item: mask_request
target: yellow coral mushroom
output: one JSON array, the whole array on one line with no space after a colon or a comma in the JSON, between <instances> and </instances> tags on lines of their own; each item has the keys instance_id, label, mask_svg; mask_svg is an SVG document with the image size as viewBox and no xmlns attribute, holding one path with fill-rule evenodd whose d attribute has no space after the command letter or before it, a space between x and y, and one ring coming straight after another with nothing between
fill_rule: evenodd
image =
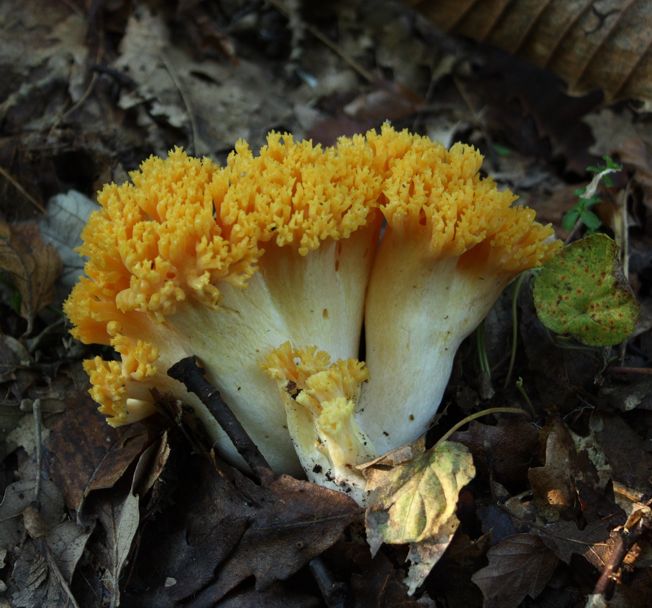
<instances>
[{"instance_id":1,"label":"yellow coral mushroom","mask_svg":"<svg viewBox=\"0 0 652 608\"><path fill-rule=\"evenodd\" d=\"M483 157L473 148L458 143L449 150L427 138L384 126L381 131L343 139L326 149L273 133L257 155L242 141L223 167L174 149L166 159L150 158L123 185L108 185L98 194L102 209L93 215L84 232L81 253L87 256L86 275L75 288L64 308L74 325L73 334L84 342L112 345L116 360L91 359L84 364L92 382L91 394L113 425L141 419L155 410L151 389L167 392L192 405L223 453L239 462L233 446L198 399L165 373L177 361L193 354L201 360L208 376L275 470L296 473L300 461L309 476L320 483L350 490L361 501L363 484L354 466L424 434L440 403L458 345L482 320L504 287L518 272L542 263L557 247L550 228L534 223L534 211L513 205L514 196L478 174ZM366 365L357 360L364 315Z\"/></svg>"},{"instance_id":2,"label":"yellow coral mushroom","mask_svg":"<svg viewBox=\"0 0 652 608\"><path fill-rule=\"evenodd\" d=\"M355 465L369 459L374 453L373 446L356 422L354 414L362 383L369 378L365 365L355 359L339 360L331 364L330 355L313 347L295 348L288 341L270 353L261 364L263 368L276 382L287 413L288 428L302 465L309 479L326 486L350 493L359 502L363 502L364 492L364 482L362 476L356 472Z\"/></svg>"},{"instance_id":3,"label":"yellow coral mushroom","mask_svg":"<svg viewBox=\"0 0 652 608\"><path fill-rule=\"evenodd\" d=\"M380 454L414 440L424 433L437 410L450 375L454 356L460 344L484 318L506 285L521 271L542 264L561 245L553 239L553 228L535 223L532 209L512 205L516 197L507 190L498 190L492 179L479 176L483 156L469 145L456 144L449 150L427 138L403 132L399 135L386 126L380 134L372 133L367 137L380 149L385 137L405 151L398 160L389 162L383 185L384 202L381 208L387 225L375 258L366 300L365 321L366 358L370 379L362 390L358 420Z\"/></svg>"},{"instance_id":4,"label":"yellow coral mushroom","mask_svg":"<svg viewBox=\"0 0 652 608\"><path fill-rule=\"evenodd\" d=\"M379 227L378 200L382 178L368 168L371 157L362 139L327 150L272 133L257 156L241 141L223 169L209 160L191 158L177 149L166 159L150 158L131 177L132 183L106 186L97 197L102 209L93 215L84 231L81 252L89 258L86 274L66 303L65 310L74 325L73 334L83 341L112 345L121 361L90 360L84 364L92 382L91 392L112 424L125 424L152 413L154 405L149 389L155 387L191 403L223 451L237 461L234 449L198 399L165 374L168 367L191 353L201 358L209 376L275 469L296 472L299 465L286 428L285 412L271 381L259 367L262 356L285 342L317 344L336 359L357 356L366 285Z\"/></svg>"}]
</instances>

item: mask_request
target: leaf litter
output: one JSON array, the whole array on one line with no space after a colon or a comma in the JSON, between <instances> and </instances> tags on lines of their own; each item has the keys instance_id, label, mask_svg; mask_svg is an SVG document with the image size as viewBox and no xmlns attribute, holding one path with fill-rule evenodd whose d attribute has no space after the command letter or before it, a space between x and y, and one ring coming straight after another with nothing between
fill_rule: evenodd
<instances>
[{"instance_id":1,"label":"leaf litter","mask_svg":"<svg viewBox=\"0 0 652 608\"><path fill-rule=\"evenodd\" d=\"M291 3L103 3L88 12L76 4L30 0L0 14L0 68L12 77L1 82L0 215L3 245L0 294L0 606L312 606L337 605L320 587L319 571L356 606L513 606L580 605L648 606L652 591L649 575L650 416L648 379L652 350L647 312L651 301L649 116L632 106L604 104L597 93L572 99L551 73L440 30L402 4L361 1L321 7ZM58 306L82 266L74 251L98 185L121 179L150 153L162 153L176 145L223 160L240 136L258 144L269 129L284 129L325 142L378 124L385 119L449 140L464 139L480 148L495 179L516 190L564 235L561 218L575 204L574 190L592 179L585 169L606 153L622 164L629 240L615 234L630 264L618 281L628 282L641 308L641 321L626 346L585 346L586 317L580 314L570 326L546 328L537 317L528 286L515 295L516 339L513 343L512 290L508 290L487 323L492 397L480 385L476 340L469 340L460 350L440 418L422 447L414 446L391 468L375 463L366 470L377 485L366 520L375 555L371 557L360 510L347 498L282 475L260 485L212 456L194 422L181 413L118 430L107 428L87 396L79 361L92 353L67 337ZM553 66L577 92L595 84L613 97L630 93L649 104L644 78L617 89L607 63L576 75ZM469 424L441 446L436 441L461 418L492 405L525 407L533 419L499 415ZM606 214L620 204L607 198L596 210L606 233L615 225ZM628 63L613 41L602 48L614 66ZM460 5L469 22L444 27L473 33L474 10ZM604 330L593 327L588 342L604 344ZM512 343L516 351L511 382L508 367ZM611 252L603 263L612 270L617 253ZM629 324L610 344L629 335ZM608 14L602 26L619 22Z\"/></svg>"}]
</instances>

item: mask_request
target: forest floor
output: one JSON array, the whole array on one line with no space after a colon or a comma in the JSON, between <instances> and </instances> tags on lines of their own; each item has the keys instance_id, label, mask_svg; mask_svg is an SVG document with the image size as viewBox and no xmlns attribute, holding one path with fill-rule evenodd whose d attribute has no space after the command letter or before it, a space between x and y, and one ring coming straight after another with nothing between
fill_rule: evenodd
<instances>
[{"instance_id":1,"label":"forest floor","mask_svg":"<svg viewBox=\"0 0 652 608\"><path fill-rule=\"evenodd\" d=\"M28 0L0 3L0 354L0 564L0 607L294 607L330 606L375 607L650 607L652 596L652 128L645 100L614 99L596 87L572 97L560 76L509 53L443 31L402 3L354 0L323 3L228 0L129 1ZM477 475L460 493L456 513L460 525L425 582L411 596L405 583L407 546L384 544L372 560L361 514L305 492L288 479L258 486L223 463L216 465L181 430L160 419L112 430L89 398L82 360L102 351L71 339L61 306L84 265L74 250L98 189L108 181L122 182L149 154L164 155L175 146L223 162L241 137L256 151L272 129L327 145L344 136L379 127L385 120L450 145L458 140L472 144L485 155L484 171L535 210L540 222L553 224L559 239L573 241L588 231L581 223L570 229L564 219L605 154L621 164L610 185L600 185L591 221L620 245L625 272L641 309L636 328L623 345L592 348L552 334L539 322L532 301L530 279L507 288L478 333L462 343L437 422L427 436L429 446L467 415L495 406L526 408L528 416L496 415L475 420L452 436L472 453ZM242 492L257 496L257 507L243 502Z\"/></svg>"}]
</instances>

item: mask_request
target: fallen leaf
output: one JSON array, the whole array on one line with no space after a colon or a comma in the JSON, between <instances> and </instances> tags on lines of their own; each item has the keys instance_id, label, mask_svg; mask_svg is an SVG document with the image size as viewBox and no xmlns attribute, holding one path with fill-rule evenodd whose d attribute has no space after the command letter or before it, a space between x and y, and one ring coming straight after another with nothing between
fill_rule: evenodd
<instances>
[{"instance_id":1,"label":"fallen leaf","mask_svg":"<svg viewBox=\"0 0 652 608\"><path fill-rule=\"evenodd\" d=\"M597 441L604 453L612 470L613 479L627 487L637 490L644 493L649 493L652 482L652 455L649 451L649 442L644 439L620 417L602 413L596 415L592 418L591 425Z\"/></svg>"},{"instance_id":2,"label":"fallen leaf","mask_svg":"<svg viewBox=\"0 0 652 608\"><path fill-rule=\"evenodd\" d=\"M355 608L426 608L430 606L435 607L434 602L421 598L417 600L409 596L407 587L402 580L401 571L396 569L392 563L383 553L379 552L361 574L354 574L351 578L351 583Z\"/></svg>"},{"instance_id":3,"label":"fallen leaf","mask_svg":"<svg viewBox=\"0 0 652 608\"><path fill-rule=\"evenodd\" d=\"M489 561L488 565L475 573L471 579L481 590L484 597L483 607L488 608L512 608L519 605L526 596L536 598L546 586L558 564L558 558L544 544L538 536L531 534L518 534L500 542L489 550L487 556Z\"/></svg>"},{"instance_id":4,"label":"fallen leaf","mask_svg":"<svg viewBox=\"0 0 652 608\"><path fill-rule=\"evenodd\" d=\"M287 96L277 79L272 78L263 65L240 57L236 66L208 57L197 60L172 41L174 36L161 13L152 13L145 5L139 5L130 16L120 44L120 54L112 67L132 81L133 86L122 89L118 103L120 108L137 112L142 125L146 127L156 148L163 152L167 147L160 129L161 122L186 132L190 150L196 154L217 154L231 147L239 138L247 138L252 145L259 144L271 125L283 124L290 116L291 107L287 102Z\"/></svg>"},{"instance_id":5,"label":"fallen leaf","mask_svg":"<svg viewBox=\"0 0 652 608\"><path fill-rule=\"evenodd\" d=\"M60 282L69 289L75 284L83 273L84 259L74 250L82 244L81 233L88 220L91 213L100 208L97 204L80 192L71 190L52 197L48 202L46 213L39 219L39 225L42 237L45 242L50 244L56 249L63 264L63 271L60 278Z\"/></svg>"},{"instance_id":6,"label":"fallen leaf","mask_svg":"<svg viewBox=\"0 0 652 608\"><path fill-rule=\"evenodd\" d=\"M538 433L533 423L510 416L500 418L495 426L476 422L472 422L465 431L455 433L451 439L465 445L473 453L474 462L479 473L486 477L490 476L503 485L516 484L522 483L527 476L528 469L531 464L537 443Z\"/></svg>"},{"instance_id":7,"label":"fallen leaf","mask_svg":"<svg viewBox=\"0 0 652 608\"><path fill-rule=\"evenodd\" d=\"M592 234L569 245L545 264L540 273L536 276L534 288L534 300L538 316L546 327L559 334L570 334L585 344L595 346L615 345L626 339L634 330L639 310L639 306L622 272L618 247L615 242L604 234Z\"/></svg>"},{"instance_id":8,"label":"fallen leaf","mask_svg":"<svg viewBox=\"0 0 652 608\"><path fill-rule=\"evenodd\" d=\"M280 583L276 583L261 592L255 589L247 589L233 595L215 604L215 608L318 608L323 605L318 598L293 588L289 585L284 585ZM187 604L187 608L195 608L195 603L192 602Z\"/></svg>"},{"instance_id":9,"label":"fallen leaf","mask_svg":"<svg viewBox=\"0 0 652 608\"><path fill-rule=\"evenodd\" d=\"M96 554L101 565L104 569L103 584L110 594L112 606L119 606L121 593L120 579L123 569L131 551L132 545L140 522L139 497L130 490L126 494L115 493L98 502L91 511L92 515L97 517L105 532Z\"/></svg>"},{"instance_id":10,"label":"fallen leaf","mask_svg":"<svg viewBox=\"0 0 652 608\"><path fill-rule=\"evenodd\" d=\"M518 2L514 3L447 0L409 0L408 3L415 6L445 31L464 35L481 42L496 46L555 72L565 80L572 94L580 94L598 87L602 89L608 102L624 99L634 99L652 103L652 82L647 51L652 39L652 10L647 0L638 0L606 6L601 10L587 10L591 5L584 2L567 2L563 0L547 0L543 2Z\"/></svg>"},{"instance_id":11,"label":"fallen leaf","mask_svg":"<svg viewBox=\"0 0 652 608\"><path fill-rule=\"evenodd\" d=\"M472 458L466 447L458 443L446 441L417 456L411 461L405 462L387 470L383 460L362 470L368 482L366 488L369 493L366 517L367 537L373 556L383 544L410 544L408 559L411 563L406 581L410 594L414 593L443 554L459 524L455 513L459 492L473 477L475 473Z\"/></svg>"},{"instance_id":12,"label":"fallen leaf","mask_svg":"<svg viewBox=\"0 0 652 608\"><path fill-rule=\"evenodd\" d=\"M0 504L0 549L11 549L14 545L18 544L25 533L21 518L26 509L36 501L36 479L34 475L11 483L5 490L3 498ZM40 479L39 498L41 505L39 513L45 527L48 531L60 522L64 512L64 506L60 491L54 483L47 479Z\"/></svg>"},{"instance_id":13,"label":"fallen leaf","mask_svg":"<svg viewBox=\"0 0 652 608\"><path fill-rule=\"evenodd\" d=\"M21 608L32 608L36 606L66 606L66 593L57 582L55 577L51 576L46 556L39 548L39 543L31 541L25 544L16 561L9 584L9 590L12 591L11 596L12 607Z\"/></svg>"},{"instance_id":14,"label":"fallen leaf","mask_svg":"<svg viewBox=\"0 0 652 608\"><path fill-rule=\"evenodd\" d=\"M0 87L0 114L4 116L6 133L21 132L21 125L24 130L47 130L69 99L76 101L81 97L86 86L86 62L88 51L85 40L87 25L84 15L65 4L53 6L45 0L30 0L13 7L2 5L0 12L0 28L3 44L0 50L0 71L7 76ZM53 95L53 89L60 87L67 95ZM40 35L46 28L48 32L47 36Z\"/></svg>"},{"instance_id":15,"label":"fallen leaf","mask_svg":"<svg viewBox=\"0 0 652 608\"><path fill-rule=\"evenodd\" d=\"M48 533L46 537L46 541L49 547L61 573L64 577L67 583L71 582L77 565L82 555L88 540L94 529L94 525L82 527L71 521L64 521L59 524Z\"/></svg>"},{"instance_id":16,"label":"fallen leaf","mask_svg":"<svg viewBox=\"0 0 652 608\"><path fill-rule=\"evenodd\" d=\"M648 207L652 205L652 132L647 122L641 122L633 112L623 109L617 112L607 108L603 108L598 111L585 116L583 120L591 127L595 141L590 151L598 156L611 155L617 155L619 161L626 169L634 171L634 182L641 187L643 194L643 200Z\"/></svg>"},{"instance_id":17,"label":"fallen leaf","mask_svg":"<svg viewBox=\"0 0 652 608\"><path fill-rule=\"evenodd\" d=\"M0 221L0 269L9 274L21 297L20 308L20 314L30 323L38 312L52 301L54 292L54 284L61 271L61 262L55 248L42 242L38 227L35 223L7 224Z\"/></svg>"},{"instance_id":18,"label":"fallen leaf","mask_svg":"<svg viewBox=\"0 0 652 608\"><path fill-rule=\"evenodd\" d=\"M359 515L359 506L345 494L287 476L282 475L264 487L265 493L256 497L259 507L256 511L253 520L244 533L235 552L217 572L217 580L198 595L196 607L210 607L238 584L250 576L255 576L257 590L263 590L275 581L287 578L313 558L319 555L334 543L345 529ZM251 483L247 482L242 489L251 488Z\"/></svg>"},{"instance_id":19,"label":"fallen leaf","mask_svg":"<svg viewBox=\"0 0 652 608\"><path fill-rule=\"evenodd\" d=\"M18 552L9 583L13 606L28 608L35 606L70 606L71 591L69 585L93 529L92 527L82 527L70 521L65 521L60 523L41 538L28 538Z\"/></svg>"},{"instance_id":20,"label":"fallen leaf","mask_svg":"<svg viewBox=\"0 0 652 608\"><path fill-rule=\"evenodd\" d=\"M579 472L576 463L578 459L573 441L569 432L561 422L555 421L546 438L545 451L545 466L530 468L528 476L535 496L546 506L558 512L571 514L579 508L577 504L577 493L575 482Z\"/></svg>"},{"instance_id":21,"label":"fallen leaf","mask_svg":"<svg viewBox=\"0 0 652 608\"><path fill-rule=\"evenodd\" d=\"M128 592L141 608L167 608L192 599L193 608L216 605L247 578L255 578L256 591L264 591L276 581L286 579L333 544L345 529L360 513L360 508L346 495L283 475L259 486L234 469L221 464L218 472L204 457L186 457L188 446L173 434L171 456L163 473L163 492L173 482L176 501L173 508L145 522L131 583ZM192 576L187 570L192 563ZM165 504L164 492L160 500Z\"/></svg>"},{"instance_id":22,"label":"fallen leaf","mask_svg":"<svg viewBox=\"0 0 652 608\"><path fill-rule=\"evenodd\" d=\"M71 397L71 403L64 413L53 423L47 443L48 451L48 464L51 475L62 490L68 507L79 511L86 496L92 491L112 487L143 450L149 439L147 427L140 424L115 429L107 425L104 417L96 411L97 406L87 395Z\"/></svg>"},{"instance_id":23,"label":"fallen leaf","mask_svg":"<svg viewBox=\"0 0 652 608\"><path fill-rule=\"evenodd\" d=\"M612 516L596 520L579 529L576 523L572 521L561 521L533 529L533 533L537 534L547 547L551 549L558 558L568 564L574 554L582 555L600 569L604 563L596 563L597 549L605 546L609 540L612 529L625 522L625 515L620 511Z\"/></svg>"}]
</instances>

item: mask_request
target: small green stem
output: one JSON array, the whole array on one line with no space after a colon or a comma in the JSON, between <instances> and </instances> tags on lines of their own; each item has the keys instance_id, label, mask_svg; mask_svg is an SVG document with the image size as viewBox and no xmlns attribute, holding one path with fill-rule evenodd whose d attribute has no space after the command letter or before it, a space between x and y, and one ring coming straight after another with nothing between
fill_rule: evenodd
<instances>
[{"instance_id":1,"label":"small green stem","mask_svg":"<svg viewBox=\"0 0 652 608\"><path fill-rule=\"evenodd\" d=\"M517 302L524 279L527 273L523 272L519 276L514 286L512 301L512 341L510 359L507 373L503 388L506 388L510 384L515 362L518 342L518 319Z\"/></svg>"},{"instance_id":2,"label":"small green stem","mask_svg":"<svg viewBox=\"0 0 652 608\"><path fill-rule=\"evenodd\" d=\"M507 407L491 407L477 412L466 417L457 423L438 440L437 445L447 440L458 430L465 425L481 417L501 413L525 415L529 415L529 413L521 408Z\"/></svg>"},{"instance_id":3,"label":"small green stem","mask_svg":"<svg viewBox=\"0 0 652 608\"><path fill-rule=\"evenodd\" d=\"M525 390L522 377L519 377L516 382L516 387L526 402L530 411L530 415L534 418L536 417L535 410L531 401L526 391Z\"/></svg>"}]
</instances>

